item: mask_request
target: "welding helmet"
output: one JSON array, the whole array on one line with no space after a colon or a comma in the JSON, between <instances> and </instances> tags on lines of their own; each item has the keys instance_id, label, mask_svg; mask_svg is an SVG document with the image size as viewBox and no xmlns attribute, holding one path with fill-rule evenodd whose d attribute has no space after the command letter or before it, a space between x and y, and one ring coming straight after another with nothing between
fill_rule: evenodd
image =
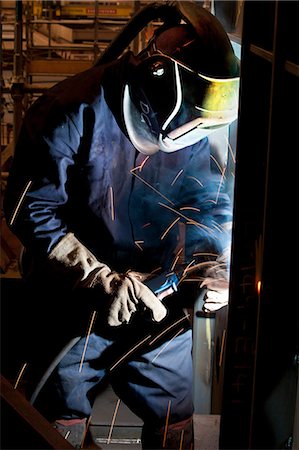
<instances>
[{"instance_id":1,"label":"welding helmet","mask_svg":"<svg viewBox=\"0 0 299 450\"><path fill-rule=\"evenodd\" d=\"M123 107L123 115L128 135L134 146L143 154L151 155L159 151L172 152L196 143L217 129L227 125L237 118L239 83L239 61L235 55L227 34L217 18L196 3L190 2L177 2L181 19L179 23L158 28L146 48L134 58L136 62L124 90Z\"/></svg>"}]
</instances>

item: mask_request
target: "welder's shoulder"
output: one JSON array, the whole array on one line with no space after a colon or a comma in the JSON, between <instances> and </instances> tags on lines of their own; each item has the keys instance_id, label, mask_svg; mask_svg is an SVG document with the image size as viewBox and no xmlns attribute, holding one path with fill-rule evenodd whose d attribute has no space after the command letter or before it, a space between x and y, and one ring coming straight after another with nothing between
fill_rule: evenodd
<instances>
[{"instance_id":1,"label":"welder's shoulder","mask_svg":"<svg viewBox=\"0 0 299 450\"><path fill-rule=\"evenodd\" d=\"M36 100L28 110L26 114L26 120L35 123L39 122L39 129L52 129L59 125L66 120L66 117L71 117L75 120L80 116L84 107L97 103L97 99L101 96L101 83L103 71L101 67L92 67L92 68L68 78L56 84Z\"/></svg>"}]
</instances>

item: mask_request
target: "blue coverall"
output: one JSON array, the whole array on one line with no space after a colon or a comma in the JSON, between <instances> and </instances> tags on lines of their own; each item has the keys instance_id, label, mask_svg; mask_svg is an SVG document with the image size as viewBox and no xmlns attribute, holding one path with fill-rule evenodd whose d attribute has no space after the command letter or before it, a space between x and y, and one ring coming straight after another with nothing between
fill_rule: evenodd
<instances>
[{"instance_id":1,"label":"blue coverall","mask_svg":"<svg viewBox=\"0 0 299 450\"><path fill-rule=\"evenodd\" d=\"M130 269L142 272L150 272L160 267L161 271L170 270L181 244L181 234L184 229L184 252L186 263L191 262L195 252L215 251L219 254L227 245L229 238L220 226L231 219L231 206L228 196L220 189L221 173L210 157L210 149L207 138L189 147L170 154L159 152L150 158L138 153L129 140L122 119L122 93L129 76L132 56L129 52L109 65L97 66L57 84L35 102L27 112L16 147L4 204L7 221L26 249L30 250L41 267L48 255L62 237L71 231L97 258L116 271L123 272ZM181 308L168 301L167 327L178 320L180 325L174 327L152 346L142 347L142 351L133 354L110 374L114 388L134 412L146 422L162 424L165 418L169 400L173 401L170 421L177 422L192 415L192 341L190 327ZM61 362L56 373L54 387L58 400L53 396L57 417L80 417L89 415L92 407L91 391L107 372L107 368L133 344L151 335L150 341L166 326L138 317L138 312L131 324L116 337L101 332L101 317L89 340L83 370L79 372L78 368L85 341L83 337ZM107 353L109 362L104 359Z\"/></svg>"}]
</instances>

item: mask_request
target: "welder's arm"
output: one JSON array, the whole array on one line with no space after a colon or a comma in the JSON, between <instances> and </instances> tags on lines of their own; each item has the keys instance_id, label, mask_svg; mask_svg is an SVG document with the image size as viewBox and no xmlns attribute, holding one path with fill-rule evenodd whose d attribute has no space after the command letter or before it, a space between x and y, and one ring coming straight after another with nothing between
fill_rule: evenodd
<instances>
[{"instance_id":1,"label":"welder's arm","mask_svg":"<svg viewBox=\"0 0 299 450\"><path fill-rule=\"evenodd\" d=\"M97 260L95 256L70 232L64 237L63 237L50 253L49 258L50 263L53 267L53 270L73 275L73 279L76 287L94 288L111 299L111 304L109 309L107 321L110 326L117 326L130 321L132 314L136 312L138 308L145 308L151 311L153 320L159 322L166 316L166 309L155 294L146 286L140 280L140 275L129 272L126 274L120 274L111 270L107 265Z\"/></svg>"}]
</instances>

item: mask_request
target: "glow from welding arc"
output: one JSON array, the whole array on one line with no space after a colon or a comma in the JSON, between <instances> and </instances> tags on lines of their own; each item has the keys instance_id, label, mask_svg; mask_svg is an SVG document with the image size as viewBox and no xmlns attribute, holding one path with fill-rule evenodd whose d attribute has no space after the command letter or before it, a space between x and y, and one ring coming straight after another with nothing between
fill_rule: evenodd
<instances>
[{"instance_id":1,"label":"glow from welding arc","mask_svg":"<svg viewBox=\"0 0 299 450\"><path fill-rule=\"evenodd\" d=\"M84 360L88 344L89 339L94 322L97 314L97 311L93 311L92 315L88 329L87 333L84 347L81 359L79 368L79 372L83 371L82 370Z\"/></svg>"},{"instance_id":2,"label":"glow from welding arc","mask_svg":"<svg viewBox=\"0 0 299 450\"><path fill-rule=\"evenodd\" d=\"M137 169L131 169L131 174L135 176L137 178L147 186L168 202L173 205L174 205L174 203L160 192L147 182L141 177L135 173L135 170Z\"/></svg>"},{"instance_id":3,"label":"glow from welding arc","mask_svg":"<svg viewBox=\"0 0 299 450\"><path fill-rule=\"evenodd\" d=\"M152 363L157 359L159 355L163 352L172 341L185 329L183 328L181 328L168 342L164 345L158 353L153 359L151 362Z\"/></svg>"},{"instance_id":4,"label":"glow from welding arc","mask_svg":"<svg viewBox=\"0 0 299 450\"><path fill-rule=\"evenodd\" d=\"M115 220L115 216L114 201L113 189L111 185L109 188L110 203L111 213L111 220L113 221Z\"/></svg>"},{"instance_id":5,"label":"glow from welding arc","mask_svg":"<svg viewBox=\"0 0 299 450\"><path fill-rule=\"evenodd\" d=\"M111 423L107 440L107 444L110 444L112 434L114 425L116 418L119 407L121 401L122 400L118 399L116 404L114 412Z\"/></svg>"},{"instance_id":6,"label":"glow from welding arc","mask_svg":"<svg viewBox=\"0 0 299 450\"><path fill-rule=\"evenodd\" d=\"M258 280L257 283L257 292L259 296L261 292L261 284L262 284L261 280Z\"/></svg>"},{"instance_id":7,"label":"glow from welding arc","mask_svg":"<svg viewBox=\"0 0 299 450\"><path fill-rule=\"evenodd\" d=\"M13 389L17 389L19 383L24 372L26 367L27 367L28 363L26 361L21 368L19 372L18 376L14 385Z\"/></svg>"},{"instance_id":8,"label":"glow from welding arc","mask_svg":"<svg viewBox=\"0 0 299 450\"><path fill-rule=\"evenodd\" d=\"M171 186L173 186L179 177L183 172L185 170L181 169L175 177L171 183Z\"/></svg>"},{"instance_id":9,"label":"glow from welding arc","mask_svg":"<svg viewBox=\"0 0 299 450\"><path fill-rule=\"evenodd\" d=\"M163 443L162 447L165 448L167 435L168 429L169 420L170 414L171 400L169 400L168 405L166 419L165 428L164 430Z\"/></svg>"},{"instance_id":10,"label":"glow from welding arc","mask_svg":"<svg viewBox=\"0 0 299 450\"><path fill-rule=\"evenodd\" d=\"M179 217L177 218L170 224L162 235L160 239L163 240L170 230L180 219Z\"/></svg>"}]
</instances>

